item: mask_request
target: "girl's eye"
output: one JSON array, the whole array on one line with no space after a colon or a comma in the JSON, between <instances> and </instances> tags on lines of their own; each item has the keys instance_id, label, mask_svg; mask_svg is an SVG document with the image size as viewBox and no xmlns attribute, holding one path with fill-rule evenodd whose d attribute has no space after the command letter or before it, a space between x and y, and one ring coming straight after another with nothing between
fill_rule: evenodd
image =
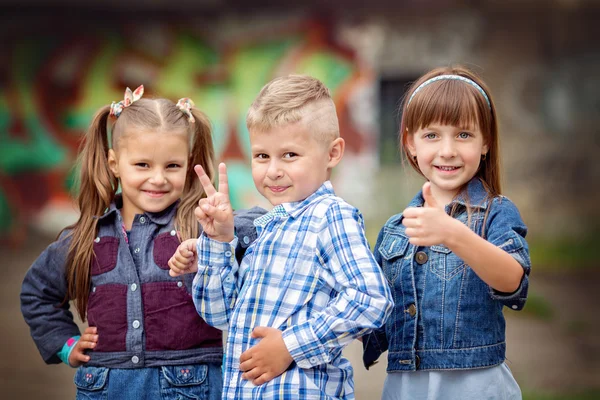
<instances>
[{"instance_id":1,"label":"girl's eye","mask_svg":"<svg viewBox=\"0 0 600 400\"><path fill-rule=\"evenodd\" d=\"M136 163L135 165L138 167L142 168L146 168L150 165L147 163Z\"/></svg>"},{"instance_id":2,"label":"girl's eye","mask_svg":"<svg viewBox=\"0 0 600 400\"><path fill-rule=\"evenodd\" d=\"M460 137L458 138L464 139L468 139L471 135L470 133L466 132L460 132L458 136Z\"/></svg>"},{"instance_id":3,"label":"girl's eye","mask_svg":"<svg viewBox=\"0 0 600 400\"><path fill-rule=\"evenodd\" d=\"M259 153L254 156L254 157L258 159L268 159L268 155L263 153Z\"/></svg>"},{"instance_id":4,"label":"girl's eye","mask_svg":"<svg viewBox=\"0 0 600 400\"><path fill-rule=\"evenodd\" d=\"M170 169L176 168L178 168L182 167L178 164L174 163L170 164L166 167Z\"/></svg>"},{"instance_id":5,"label":"girl's eye","mask_svg":"<svg viewBox=\"0 0 600 400\"><path fill-rule=\"evenodd\" d=\"M283 157L286 158L292 158L297 156L297 154L293 152L289 152L285 153Z\"/></svg>"},{"instance_id":6,"label":"girl's eye","mask_svg":"<svg viewBox=\"0 0 600 400\"><path fill-rule=\"evenodd\" d=\"M423 136L427 139L435 139L437 135L434 133L428 133Z\"/></svg>"}]
</instances>

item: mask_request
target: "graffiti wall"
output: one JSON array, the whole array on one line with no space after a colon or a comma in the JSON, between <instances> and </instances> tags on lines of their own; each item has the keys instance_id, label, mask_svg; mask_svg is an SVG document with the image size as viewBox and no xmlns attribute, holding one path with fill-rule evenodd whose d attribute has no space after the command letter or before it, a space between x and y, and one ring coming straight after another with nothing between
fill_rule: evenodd
<instances>
[{"instance_id":1,"label":"graffiti wall","mask_svg":"<svg viewBox=\"0 0 600 400\"><path fill-rule=\"evenodd\" d=\"M233 206L237 208L258 204L266 205L254 187L249 166L250 154L248 134L245 125L245 113L262 86L274 77L291 73L309 74L320 79L330 88L337 108L342 134L347 144L345 163L356 168L356 163L372 164L369 159L375 157L373 124L361 122L353 110L372 98L373 73L359 61L353 51L336 42L325 24L307 19L278 32L259 30L242 32L233 39L214 41L191 29L182 29L175 24L137 30L129 27L102 32L71 35L38 35L13 42L2 57L0 96L0 237L17 242L25 238L27 226L54 232L78 218L69 195L77 190L74 164L78 146L95 111L105 104L122 99L124 87L145 86L145 96L166 97L176 101L179 97L190 97L212 120L217 161L227 161ZM341 186L348 175L341 171L332 177Z\"/></svg>"}]
</instances>

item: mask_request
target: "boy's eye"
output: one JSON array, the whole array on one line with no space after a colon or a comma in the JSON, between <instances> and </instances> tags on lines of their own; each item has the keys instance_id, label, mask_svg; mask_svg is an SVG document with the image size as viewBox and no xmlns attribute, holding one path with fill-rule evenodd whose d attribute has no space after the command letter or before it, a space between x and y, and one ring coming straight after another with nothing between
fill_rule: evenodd
<instances>
[{"instance_id":1,"label":"boy's eye","mask_svg":"<svg viewBox=\"0 0 600 400\"><path fill-rule=\"evenodd\" d=\"M423 136L427 139L435 139L437 135L434 133L428 133Z\"/></svg>"},{"instance_id":2,"label":"boy's eye","mask_svg":"<svg viewBox=\"0 0 600 400\"><path fill-rule=\"evenodd\" d=\"M134 164L138 167L142 168L146 168L150 165L147 163L143 163L142 162Z\"/></svg>"},{"instance_id":3,"label":"boy's eye","mask_svg":"<svg viewBox=\"0 0 600 400\"><path fill-rule=\"evenodd\" d=\"M458 136L462 139L466 139L470 137L471 135L470 133L466 132L460 132Z\"/></svg>"},{"instance_id":4,"label":"boy's eye","mask_svg":"<svg viewBox=\"0 0 600 400\"><path fill-rule=\"evenodd\" d=\"M263 153L259 153L254 156L254 157L258 159L267 159L269 158L267 154Z\"/></svg>"},{"instance_id":5,"label":"boy's eye","mask_svg":"<svg viewBox=\"0 0 600 400\"><path fill-rule=\"evenodd\" d=\"M285 154L284 152L283 158L292 158L297 156L297 154L293 152L286 152Z\"/></svg>"}]
</instances>

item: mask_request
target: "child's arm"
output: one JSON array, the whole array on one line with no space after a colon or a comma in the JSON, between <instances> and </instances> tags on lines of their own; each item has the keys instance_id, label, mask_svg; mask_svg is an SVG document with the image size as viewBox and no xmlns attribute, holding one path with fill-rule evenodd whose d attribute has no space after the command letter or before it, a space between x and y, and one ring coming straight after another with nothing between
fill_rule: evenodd
<instances>
[{"instance_id":1,"label":"child's arm","mask_svg":"<svg viewBox=\"0 0 600 400\"><path fill-rule=\"evenodd\" d=\"M263 337L259 343L242 354L240 368L244 373L244 379L253 380L253 384L262 384L283 373L292 360L301 368L311 368L331 361L331 352L341 348L370 330L383 325L393 306L393 302L390 290L380 268L369 248L364 232L362 217L357 210L345 204L336 203L328 211L324 222L325 228L319 236L318 252L321 263L320 268L325 268L332 274L335 294L326 308L312 313L311 318L302 324L290 327L282 332L276 329L260 327L254 330L253 337ZM268 343L263 342L268 338Z\"/></svg>"},{"instance_id":2,"label":"child's arm","mask_svg":"<svg viewBox=\"0 0 600 400\"><path fill-rule=\"evenodd\" d=\"M237 296L237 270L238 265L235 258L235 251L237 239L234 235L234 223L233 213L229 200L227 174L225 164L221 163L219 167L219 191L215 189L208 177L200 166L196 166L195 170L204 189L207 197L200 200L199 205L194 212L204 231L197 240L195 257L198 261L198 269L193 282L192 293L194 303L198 312L207 323L219 329L227 329L231 309ZM177 254L171 259L175 265L174 259Z\"/></svg>"},{"instance_id":3,"label":"child's arm","mask_svg":"<svg viewBox=\"0 0 600 400\"><path fill-rule=\"evenodd\" d=\"M446 246L474 270L473 271L488 285L499 292L510 293L515 292L520 286L529 267L528 254L524 254L527 260L523 260L516 251L511 254L500 247L502 243L496 243L493 237L488 234L488 240L483 239L461 222L451 217L439 206L431 193L430 184L426 182L423 188L423 196L428 206L420 208L407 208L404 212L403 223L406 227L406 233L410 238L410 243L421 246L428 246L442 244ZM515 219L510 217L501 229L511 237L506 240L524 242L524 227L515 227L509 222ZM489 224L495 219L496 215L490 213L488 220ZM522 236L516 231L522 231ZM490 208L494 204L490 203ZM519 213L515 210L510 211Z\"/></svg>"},{"instance_id":4,"label":"child's arm","mask_svg":"<svg viewBox=\"0 0 600 400\"><path fill-rule=\"evenodd\" d=\"M363 364L367 370L373 365L377 363L377 360L381 354L388 350L389 343L386 334L386 327L384 323L382 327L375 329L361 338L363 350ZM384 228L382 228L379 233L373 252L377 264L381 267L383 263L381 254L378 250L384 238Z\"/></svg>"},{"instance_id":5,"label":"child's arm","mask_svg":"<svg viewBox=\"0 0 600 400\"><path fill-rule=\"evenodd\" d=\"M29 326L32 337L44 361L49 364L62 363L59 353L68 340L80 335L79 329L73 320L73 316L69 309L69 302L65 301L67 290L67 284L64 270L66 261L66 255L69 245L69 241L63 234L60 239L49 246L35 261L25 275L20 293L21 309L25 321Z\"/></svg>"}]
</instances>

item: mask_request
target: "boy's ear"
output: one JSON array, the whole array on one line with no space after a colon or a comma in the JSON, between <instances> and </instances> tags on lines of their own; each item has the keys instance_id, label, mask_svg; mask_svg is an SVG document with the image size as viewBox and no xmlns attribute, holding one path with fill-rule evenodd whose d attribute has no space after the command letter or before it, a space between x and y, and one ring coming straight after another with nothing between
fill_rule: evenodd
<instances>
[{"instance_id":1,"label":"boy's ear","mask_svg":"<svg viewBox=\"0 0 600 400\"><path fill-rule=\"evenodd\" d=\"M345 140L341 138L337 138L333 141L332 141L329 147L329 157L328 168L330 169L336 166L342 159L345 147Z\"/></svg>"},{"instance_id":2,"label":"boy's ear","mask_svg":"<svg viewBox=\"0 0 600 400\"><path fill-rule=\"evenodd\" d=\"M108 164L109 168L118 179L119 177L118 165L118 161L116 155L116 154L113 149L109 149L108 154Z\"/></svg>"}]
</instances>

